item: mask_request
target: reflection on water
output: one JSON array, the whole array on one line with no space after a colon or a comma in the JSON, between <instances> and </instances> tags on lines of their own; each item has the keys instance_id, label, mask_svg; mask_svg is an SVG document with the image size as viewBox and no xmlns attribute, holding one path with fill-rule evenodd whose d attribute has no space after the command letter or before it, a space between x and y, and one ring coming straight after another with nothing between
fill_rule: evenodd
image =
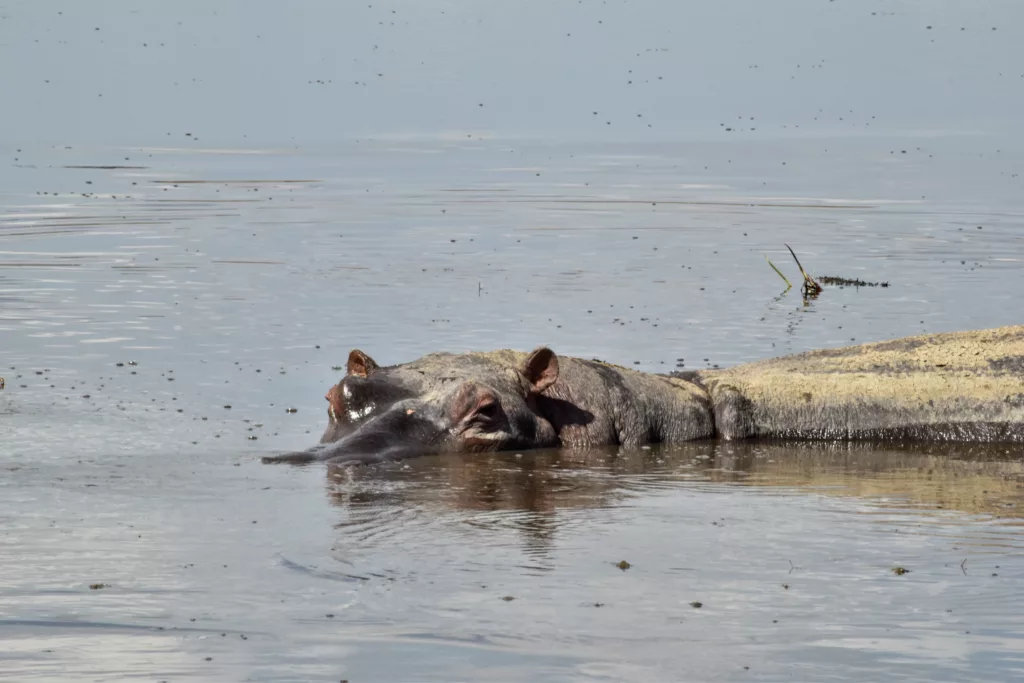
<instances>
[{"instance_id":1,"label":"reflection on water","mask_svg":"<svg viewBox=\"0 0 1024 683\"><path fill-rule=\"evenodd\" d=\"M368 469L328 465L328 496L332 504L345 510L349 518L338 527L348 532L358 528L370 529L374 535L386 532L390 519L377 517L382 510L428 509L460 513L465 524L485 529L492 525L511 526L521 532L526 552L540 552L552 545L559 523L572 523L572 515L559 516L564 511L600 509L628 505L631 498L677 489L719 491L724 483L785 495L814 495L851 499L888 511L963 513L974 519L1002 520L1016 527L1024 499L1024 463L1017 448L1011 446L906 444L881 448L863 443L821 444L807 441L784 444L707 442L624 451L614 447L584 451L562 450L499 454L489 457L439 456Z\"/></svg>"},{"instance_id":2,"label":"reflection on water","mask_svg":"<svg viewBox=\"0 0 1024 683\"><path fill-rule=\"evenodd\" d=\"M826 495L853 496L885 502L888 506L910 505L1013 518L1020 514L1011 510L1024 492L1024 469L1019 450L1011 446L983 444L977 445L905 444L880 447L871 444L794 442L787 445L756 443L717 443L687 444L632 453L598 454L567 454L563 467L590 468L604 464L610 473L630 476L617 478L623 488L657 486L661 482L700 480L819 492Z\"/></svg>"},{"instance_id":3,"label":"reflection on water","mask_svg":"<svg viewBox=\"0 0 1024 683\"><path fill-rule=\"evenodd\" d=\"M553 650L582 658L585 670L634 671L643 680L661 680L676 666L708 677L732 680L745 665L764 679L822 680L839 661L850 680L957 680L968 669L985 678L1024 670L1016 643L1024 635L1008 600L1022 588L1024 543L1018 508L1024 501L1024 468L1019 453L991 447L910 446L880 449L858 444L703 444L634 450L557 451L489 456L441 456L374 468L332 468L327 475L327 497L341 515L333 530L330 553L337 564L388 585L386 596L363 590L359 613L389 621L400 633L443 628L448 638L484 637L489 644L534 655ZM404 605L402 619L392 623L386 615L397 602ZM625 571L614 565L625 558L632 565Z\"/></svg>"}]
</instances>

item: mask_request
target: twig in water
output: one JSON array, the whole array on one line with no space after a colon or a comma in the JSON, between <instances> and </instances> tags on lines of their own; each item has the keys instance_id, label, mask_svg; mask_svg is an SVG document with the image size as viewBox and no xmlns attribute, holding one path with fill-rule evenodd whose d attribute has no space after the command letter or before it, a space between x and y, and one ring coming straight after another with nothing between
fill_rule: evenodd
<instances>
[{"instance_id":1,"label":"twig in water","mask_svg":"<svg viewBox=\"0 0 1024 683\"><path fill-rule=\"evenodd\" d=\"M805 295L813 296L819 294L822 290L822 288L803 268L791 247L787 244L785 245L793 257L804 279L802 290Z\"/></svg>"},{"instance_id":2,"label":"twig in water","mask_svg":"<svg viewBox=\"0 0 1024 683\"><path fill-rule=\"evenodd\" d=\"M787 291L792 287L791 283L779 269L770 261L766 255L765 256L766 260L775 272L784 280L787 285Z\"/></svg>"}]
</instances>

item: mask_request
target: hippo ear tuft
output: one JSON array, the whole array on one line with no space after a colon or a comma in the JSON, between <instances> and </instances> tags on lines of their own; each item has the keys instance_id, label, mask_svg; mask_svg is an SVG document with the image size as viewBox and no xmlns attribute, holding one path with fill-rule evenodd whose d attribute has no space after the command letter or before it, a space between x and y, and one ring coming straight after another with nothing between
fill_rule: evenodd
<instances>
[{"instance_id":1,"label":"hippo ear tuft","mask_svg":"<svg viewBox=\"0 0 1024 683\"><path fill-rule=\"evenodd\" d=\"M350 353L347 365L347 374L365 378L378 369L377 363L368 355L357 349L353 349Z\"/></svg>"},{"instance_id":2,"label":"hippo ear tuft","mask_svg":"<svg viewBox=\"0 0 1024 683\"><path fill-rule=\"evenodd\" d=\"M541 393L556 382L559 372L559 366L557 356L549 347L539 347L531 353L525 362L522 371L531 385L533 393Z\"/></svg>"}]
</instances>

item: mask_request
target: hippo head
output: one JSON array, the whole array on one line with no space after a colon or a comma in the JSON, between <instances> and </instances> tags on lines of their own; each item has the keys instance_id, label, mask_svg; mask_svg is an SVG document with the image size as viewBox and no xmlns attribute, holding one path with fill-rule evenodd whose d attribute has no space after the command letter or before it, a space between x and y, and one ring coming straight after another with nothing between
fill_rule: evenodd
<instances>
[{"instance_id":1,"label":"hippo head","mask_svg":"<svg viewBox=\"0 0 1024 683\"><path fill-rule=\"evenodd\" d=\"M544 346L531 353L498 352L487 354L433 354L408 364L381 369L369 356L357 350L350 353L347 376L327 392L329 423L319 445L306 452L264 459L269 462L324 460L355 463L403 459L429 453L493 451L558 445L558 436L549 422L537 412L536 397L558 379L558 362L555 353Z\"/></svg>"},{"instance_id":2,"label":"hippo head","mask_svg":"<svg viewBox=\"0 0 1024 683\"><path fill-rule=\"evenodd\" d=\"M352 432L356 427L371 418L376 416L399 400L413 397L417 393L414 388L407 387L391 373L381 371L377 363L368 355L354 348L349 355L346 375L340 382L329 389L325 396L328 403L328 425L320 440L321 444L333 443Z\"/></svg>"}]
</instances>

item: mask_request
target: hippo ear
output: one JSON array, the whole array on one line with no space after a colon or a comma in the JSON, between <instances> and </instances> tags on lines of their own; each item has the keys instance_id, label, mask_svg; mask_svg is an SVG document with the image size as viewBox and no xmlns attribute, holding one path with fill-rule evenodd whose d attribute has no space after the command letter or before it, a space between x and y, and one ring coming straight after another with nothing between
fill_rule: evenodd
<instances>
[{"instance_id":1,"label":"hippo ear","mask_svg":"<svg viewBox=\"0 0 1024 683\"><path fill-rule=\"evenodd\" d=\"M532 392L537 394L541 393L556 382L559 372L559 366L557 357L553 351L546 347L539 347L531 353L525 362L522 371L524 375L530 383Z\"/></svg>"},{"instance_id":2,"label":"hippo ear","mask_svg":"<svg viewBox=\"0 0 1024 683\"><path fill-rule=\"evenodd\" d=\"M325 399L329 402L331 408L334 412L332 417L336 417L341 414L344 409L344 402L340 382L339 384L332 386L325 395Z\"/></svg>"},{"instance_id":3,"label":"hippo ear","mask_svg":"<svg viewBox=\"0 0 1024 683\"><path fill-rule=\"evenodd\" d=\"M350 353L347 365L347 374L365 378L378 369L377 363L368 355L357 349L353 349Z\"/></svg>"}]
</instances>

